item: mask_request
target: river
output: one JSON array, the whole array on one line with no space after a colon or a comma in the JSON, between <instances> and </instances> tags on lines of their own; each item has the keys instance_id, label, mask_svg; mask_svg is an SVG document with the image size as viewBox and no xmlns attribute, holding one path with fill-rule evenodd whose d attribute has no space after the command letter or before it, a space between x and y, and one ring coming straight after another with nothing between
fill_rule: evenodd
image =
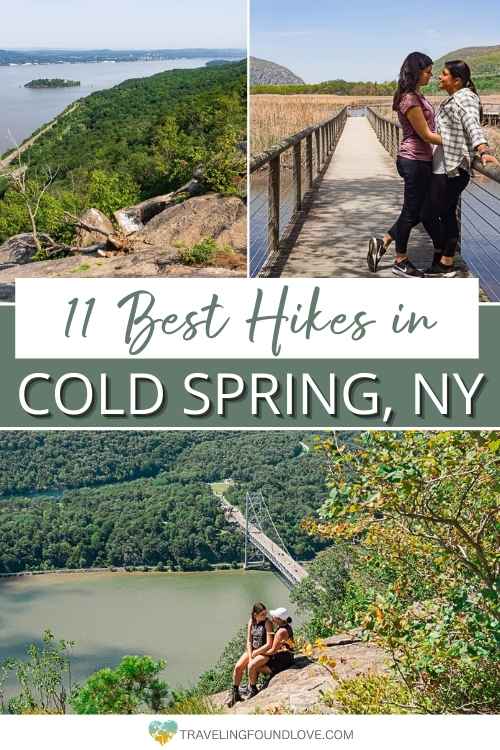
<instances>
[{"instance_id":1,"label":"river","mask_svg":"<svg viewBox=\"0 0 500 750\"><path fill-rule=\"evenodd\" d=\"M102 573L47 575L24 578L0 579L0 662L10 656L23 657L28 643L40 640L41 633L49 627L57 637L76 641L72 662L74 679L79 683L99 668L116 665L126 654L145 654L168 660L164 678L172 688L192 686L201 672L214 665L226 644L247 620L253 602L263 600L268 607L290 606L288 589L272 572L239 570L202 573ZM12 684L6 691L11 694Z\"/></svg>"},{"instance_id":2,"label":"river","mask_svg":"<svg viewBox=\"0 0 500 750\"><path fill-rule=\"evenodd\" d=\"M178 59L176 60L154 61L86 63L12 66L0 66L0 155L12 147L11 133L17 143L21 142L42 125L50 121L74 101L97 91L110 88L127 79L145 77L176 68L193 68L206 66L207 59ZM61 78L81 81L81 87L37 90L23 88L28 81L40 78Z\"/></svg>"}]
</instances>

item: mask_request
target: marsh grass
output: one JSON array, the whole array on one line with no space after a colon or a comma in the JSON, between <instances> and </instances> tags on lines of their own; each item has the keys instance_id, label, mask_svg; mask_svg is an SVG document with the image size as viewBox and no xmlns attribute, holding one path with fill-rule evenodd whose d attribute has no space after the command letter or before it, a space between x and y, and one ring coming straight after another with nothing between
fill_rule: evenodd
<instances>
[{"instance_id":1,"label":"marsh grass","mask_svg":"<svg viewBox=\"0 0 500 750\"><path fill-rule=\"evenodd\" d=\"M251 100L251 149L254 154L260 153L283 139L292 135L308 127L321 122L335 115L340 109L339 101L340 97L333 96L297 95L288 96L270 95L254 95Z\"/></svg>"}]
</instances>

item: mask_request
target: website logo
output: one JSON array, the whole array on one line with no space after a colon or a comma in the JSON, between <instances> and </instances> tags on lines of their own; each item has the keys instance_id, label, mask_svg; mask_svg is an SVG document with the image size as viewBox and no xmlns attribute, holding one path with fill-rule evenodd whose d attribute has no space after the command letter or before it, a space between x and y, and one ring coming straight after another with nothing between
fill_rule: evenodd
<instances>
[{"instance_id":1,"label":"website logo","mask_svg":"<svg viewBox=\"0 0 500 750\"><path fill-rule=\"evenodd\" d=\"M152 738L162 746L166 745L167 743L171 741L177 732L178 728L177 723L172 720L167 721L152 721L149 726L149 733Z\"/></svg>"}]
</instances>

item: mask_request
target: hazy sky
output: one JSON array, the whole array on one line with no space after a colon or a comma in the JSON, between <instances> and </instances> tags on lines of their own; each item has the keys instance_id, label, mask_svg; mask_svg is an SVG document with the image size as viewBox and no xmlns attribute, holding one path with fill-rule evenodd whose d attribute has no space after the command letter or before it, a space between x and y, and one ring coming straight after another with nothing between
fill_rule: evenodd
<instances>
[{"instance_id":1,"label":"hazy sky","mask_svg":"<svg viewBox=\"0 0 500 750\"><path fill-rule=\"evenodd\" d=\"M246 0L12 0L2 3L0 34L0 48L10 47L119 48L246 47Z\"/></svg>"},{"instance_id":2,"label":"hazy sky","mask_svg":"<svg viewBox=\"0 0 500 750\"><path fill-rule=\"evenodd\" d=\"M338 78L349 80L390 80L396 77L403 59L409 52L417 50L425 52L435 59L449 51L467 46L500 44L500 3L496 0L475 0L469 3L458 0L424 0L404 2L400 0L295 0L251 0L251 54L285 65L309 83Z\"/></svg>"}]
</instances>

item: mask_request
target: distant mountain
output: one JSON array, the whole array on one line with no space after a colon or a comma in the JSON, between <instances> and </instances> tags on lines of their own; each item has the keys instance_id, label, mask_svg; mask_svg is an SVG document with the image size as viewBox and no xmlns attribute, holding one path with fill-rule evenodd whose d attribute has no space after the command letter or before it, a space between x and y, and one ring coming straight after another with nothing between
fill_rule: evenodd
<instances>
[{"instance_id":1,"label":"distant mountain","mask_svg":"<svg viewBox=\"0 0 500 750\"><path fill-rule=\"evenodd\" d=\"M251 56L250 61L250 79L251 85L271 85L304 84L304 81L293 73L287 68L273 62L257 58Z\"/></svg>"},{"instance_id":2,"label":"distant mountain","mask_svg":"<svg viewBox=\"0 0 500 750\"><path fill-rule=\"evenodd\" d=\"M243 60L237 59L239 60L215 59L217 60L211 60L206 63L207 68L208 67L214 67L225 65L234 64L232 65L245 61Z\"/></svg>"},{"instance_id":3,"label":"distant mountain","mask_svg":"<svg viewBox=\"0 0 500 750\"><path fill-rule=\"evenodd\" d=\"M489 46L467 47L451 51L434 62L434 69L437 71L444 66L447 60L454 60L461 59L468 63L471 68L473 75L477 76L492 75L500 75L500 45Z\"/></svg>"},{"instance_id":4,"label":"distant mountain","mask_svg":"<svg viewBox=\"0 0 500 750\"><path fill-rule=\"evenodd\" d=\"M245 57L245 50L239 49L184 48L186 49L173 49L113 50L109 49L71 50L50 49L36 50L30 49L24 50L20 49L10 50L0 49L0 65L17 65L40 64L93 62L133 62L141 60L165 60L185 58L193 59L206 58L224 58L239 60Z\"/></svg>"}]
</instances>

